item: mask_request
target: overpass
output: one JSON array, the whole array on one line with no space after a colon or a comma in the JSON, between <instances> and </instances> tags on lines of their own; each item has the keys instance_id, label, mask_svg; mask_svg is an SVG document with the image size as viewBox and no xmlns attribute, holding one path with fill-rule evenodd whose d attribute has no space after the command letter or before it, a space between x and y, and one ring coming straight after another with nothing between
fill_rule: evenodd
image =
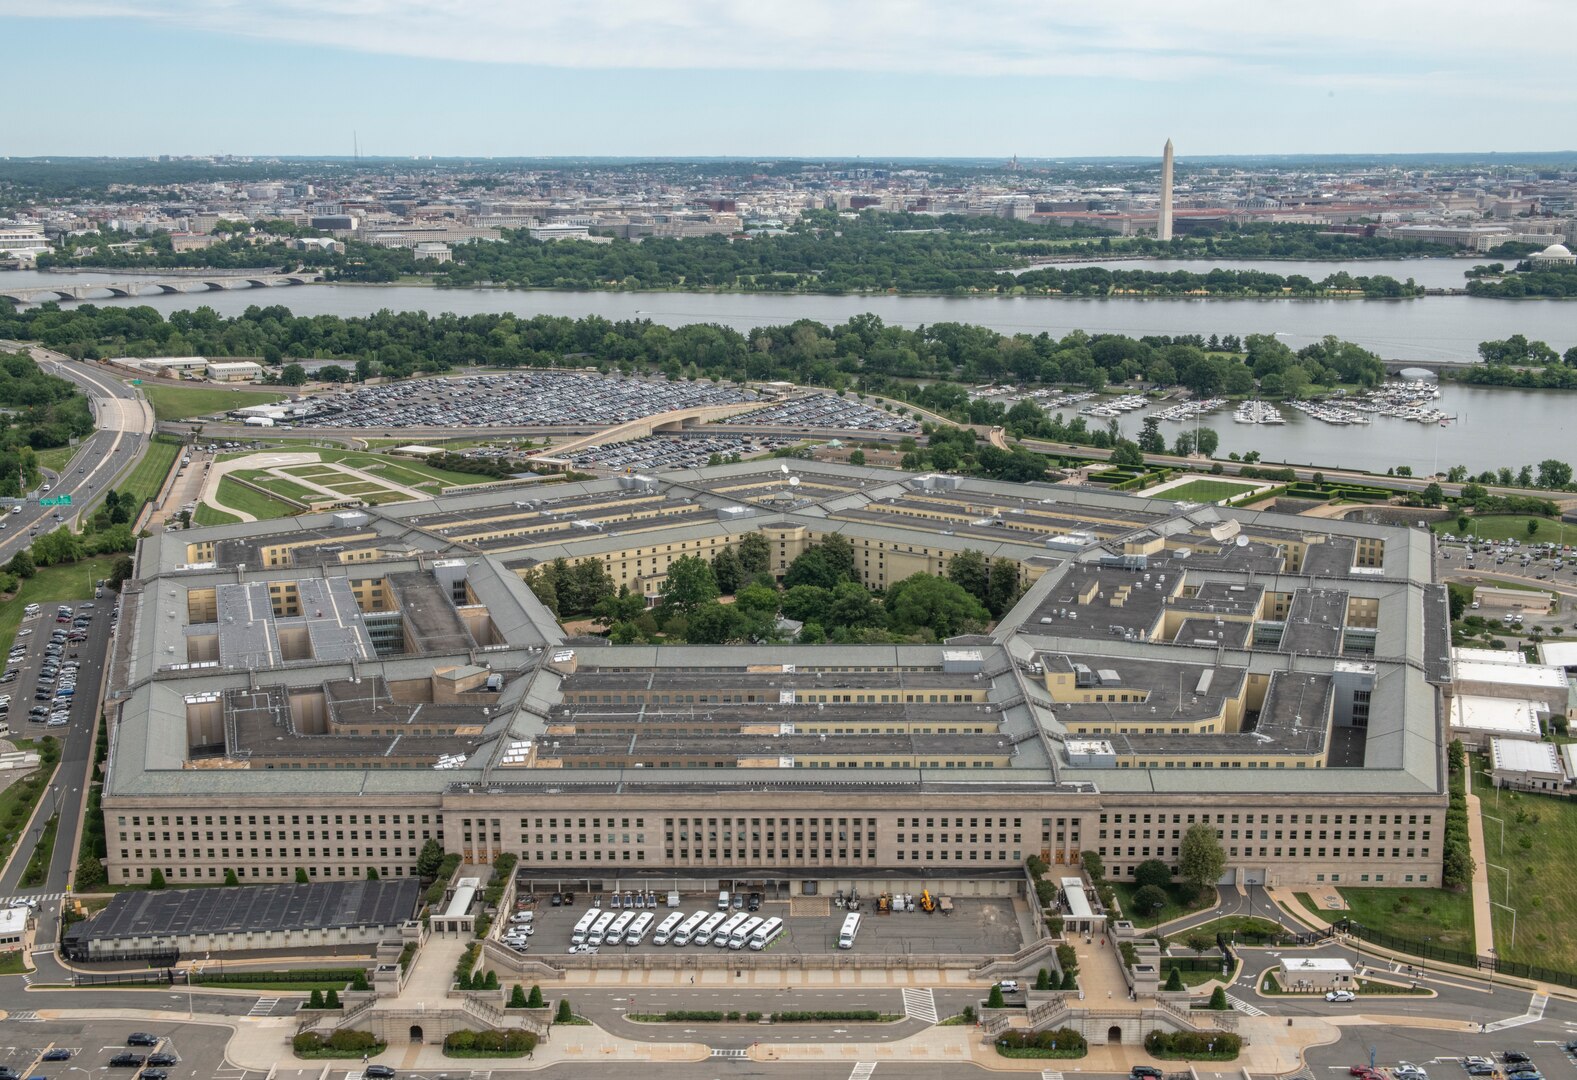
<instances>
[{"instance_id":1,"label":"overpass","mask_svg":"<svg viewBox=\"0 0 1577 1080\"><path fill-rule=\"evenodd\" d=\"M100 282L82 282L40 287L6 289L0 292L0 298L19 304L27 304L54 301L79 301L108 298L133 298L144 295L159 295L303 285L319 280L321 275L315 272L285 274L273 273L234 275L205 275L201 277L180 277Z\"/></svg>"}]
</instances>

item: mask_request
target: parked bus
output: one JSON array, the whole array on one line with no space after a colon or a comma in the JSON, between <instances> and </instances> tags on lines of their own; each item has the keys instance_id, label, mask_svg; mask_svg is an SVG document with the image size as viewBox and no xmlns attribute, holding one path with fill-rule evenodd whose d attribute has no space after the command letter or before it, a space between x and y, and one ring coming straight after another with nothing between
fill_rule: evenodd
<instances>
[{"instance_id":1,"label":"parked bus","mask_svg":"<svg viewBox=\"0 0 1577 1080\"><path fill-rule=\"evenodd\" d=\"M692 944L703 946L710 945L714 933L724 922L729 917L723 912L712 912L706 919L691 938Z\"/></svg>"},{"instance_id":2,"label":"parked bus","mask_svg":"<svg viewBox=\"0 0 1577 1080\"><path fill-rule=\"evenodd\" d=\"M686 918L672 938L673 944L680 946L688 945L710 915L704 911L699 911Z\"/></svg>"},{"instance_id":3,"label":"parked bus","mask_svg":"<svg viewBox=\"0 0 1577 1080\"><path fill-rule=\"evenodd\" d=\"M685 917L682 912L676 911L669 914L657 928L653 938L653 944L658 946L666 945L674 934L675 929L684 921Z\"/></svg>"},{"instance_id":4,"label":"parked bus","mask_svg":"<svg viewBox=\"0 0 1577 1080\"><path fill-rule=\"evenodd\" d=\"M639 945L645 936L655 919L654 913L641 910L625 932L624 941L626 945Z\"/></svg>"},{"instance_id":5,"label":"parked bus","mask_svg":"<svg viewBox=\"0 0 1577 1080\"><path fill-rule=\"evenodd\" d=\"M596 922L601 910L593 908L584 913L576 924L572 932L571 943L579 945L585 943L588 934Z\"/></svg>"},{"instance_id":6,"label":"parked bus","mask_svg":"<svg viewBox=\"0 0 1577 1080\"><path fill-rule=\"evenodd\" d=\"M592 946L599 946L603 944L607 932L616 917L614 912L609 911L599 913L596 921L587 935L586 944Z\"/></svg>"},{"instance_id":7,"label":"parked bus","mask_svg":"<svg viewBox=\"0 0 1577 1080\"><path fill-rule=\"evenodd\" d=\"M785 928L784 921L780 918L774 917L766 920L752 935L747 946L754 951L760 951L765 949L773 943L783 932Z\"/></svg>"},{"instance_id":8,"label":"parked bus","mask_svg":"<svg viewBox=\"0 0 1577 1080\"><path fill-rule=\"evenodd\" d=\"M723 924L714 931L711 942L713 946L721 948L727 947L735 930L744 924L750 916L743 912L738 912L729 917Z\"/></svg>"},{"instance_id":9,"label":"parked bus","mask_svg":"<svg viewBox=\"0 0 1577 1080\"><path fill-rule=\"evenodd\" d=\"M851 913L846 916L839 935L838 945L839 949L849 949L853 947L861 922L861 916L857 913Z\"/></svg>"},{"instance_id":10,"label":"parked bus","mask_svg":"<svg viewBox=\"0 0 1577 1080\"><path fill-rule=\"evenodd\" d=\"M764 921L761 917L752 916L732 933L727 946L732 950L740 950L744 948L754 933Z\"/></svg>"},{"instance_id":11,"label":"parked bus","mask_svg":"<svg viewBox=\"0 0 1577 1080\"><path fill-rule=\"evenodd\" d=\"M612 923L607 929L604 940L609 945L619 945L623 940L624 934L634 919L636 914L633 910L618 912Z\"/></svg>"}]
</instances>

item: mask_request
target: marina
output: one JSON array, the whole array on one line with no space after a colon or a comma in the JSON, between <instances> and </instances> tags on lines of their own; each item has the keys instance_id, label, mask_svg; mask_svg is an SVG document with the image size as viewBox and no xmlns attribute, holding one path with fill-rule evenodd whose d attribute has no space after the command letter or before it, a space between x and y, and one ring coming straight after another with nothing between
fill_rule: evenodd
<instances>
[{"instance_id":1,"label":"marina","mask_svg":"<svg viewBox=\"0 0 1577 1080\"><path fill-rule=\"evenodd\" d=\"M1270 403L1257 399L1252 399L1241 404L1235 412L1233 421L1244 424L1282 424L1287 423L1279 409Z\"/></svg>"}]
</instances>

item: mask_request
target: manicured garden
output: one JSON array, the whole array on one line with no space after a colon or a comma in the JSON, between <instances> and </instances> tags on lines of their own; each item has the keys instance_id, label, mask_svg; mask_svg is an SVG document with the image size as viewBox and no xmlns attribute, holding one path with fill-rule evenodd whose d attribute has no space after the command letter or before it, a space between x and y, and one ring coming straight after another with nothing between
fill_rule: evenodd
<instances>
[{"instance_id":1,"label":"manicured garden","mask_svg":"<svg viewBox=\"0 0 1577 1080\"><path fill-rule=\"evenodd\" d=\"M295 515L298 511L290 505L239 484L230 476L221 477L216 494L217 501L227 507L249 514L260 520L265 520Z\"/></svg>"},{"instance_id":2,"label":"manicured garden","mask_svg":"<svg viewBox=\"0 0 1577 1080\"><path fill-rule=\"evenodd\" d=\"M1243 495L1262 485L1247 482L1210 479L1198 479L1155 494L1154 498L1183 502L1213 503Z\"/></svg>"}]
</instances>

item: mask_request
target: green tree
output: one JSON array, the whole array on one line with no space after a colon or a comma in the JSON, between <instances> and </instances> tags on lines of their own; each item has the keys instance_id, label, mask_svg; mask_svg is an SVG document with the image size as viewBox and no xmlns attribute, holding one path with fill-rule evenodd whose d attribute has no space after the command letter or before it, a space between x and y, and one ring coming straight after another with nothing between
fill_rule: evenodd
<instances>
[{"instance_id":1,"label":"green tree","mask_svg":"<svg viewBox=\"0 0 1577 1080\"><path fill-rule=\"evenodd\" d=\"M337 1009L341 1008L338 990L332 987L327 990L325 1001L325 1008L330 1009Z\"/></svg>"},{"instance_id":2,"label":"green tree","mask_svg":"<svg viewBox=\"0 0 1577 1080\"><path fill-rule=\"evenodd\" d=\"M1167 895L1163 889L1153 884L1147 884L1137 889L1133 895L1133 903L1137 913L1153 917L1166 907L1168 900Z\"/></svg>"},{"instance_id":3,"label":"green tree","mask_svg":"<svg viewBox=\"0 0 1577 1080\"><path fill-rule=\"evenodd\" d=\"M771 543L763 533L754 532L743 535L738 546L739 559L745 575L753 578L757 576L771 573L772 556Z\"/></svg>"},{"instance_id":4,"label":"green tree","mask_svg":"<svg viewBox=\"0 0 1577 1080\"><path fill-rule=\"evenodd\" d=\"M1164 890L1171 882L1172 877L1170 869L1164 861L1152 858L1145 860L1136 866L1134 872L1134 882L1136 886L1152 885Z\"/></svg>"},{"instance_id":5,"label":"green tree","mask_svg":"<svg viewBox=\"0 0 1577 1080\"><path fill-rule=\"evenodd\" d=\"M947 579L958 585L972 596L984 603L989 595L989 569L987 559L980 551L969 549L953 556L947 561L945 571Z\"/></svg>"},{"instance_id":6,"label":"green tree","mask_svg":"<svg viewBox=\"0 0 1577 1080\"><path fill-rule=\"evenodd\" d=\"M1202 427L1197 430L1196 441L1196 448L1198 452L1206 457L1214 457L1219 446L1220 438L1218 432L1208 427Z\"/></svg>"},{"instance_id":7,"label":"green tree","mask_svg":"<svg viewBox=\"0 0 1577 1080\"><path fill-rule=\"evenodd\" d=\"M224 878L224 884L227 886L237 886L239 882L235 869L226 868Z\"/></svg>"},{"instance_id":8,"label":"green tree","mask_svg":"<svg viewBox=\"0 0 1577 1080\"><path fill-rule=\"evenodd\" d=\"M849 464L856 466L864 466L866 463L866 456L863 450L859 449L855 449L850 452L848 460Z\"/></svg>"},{"instance_id":9,"label":"green tree","mask_svg":"<svg viewBox=\"0 0 1577 1080\"><path fill-rule=\"evenodd\" d=\"M436 839L429 838L422 846L416 860L416 869L418 876L424 879L433 879L443 861L444 854L441 846Z\"/></svg>"},{"instance_id":10,"label":"green tree","mask_svg":"<svg viewBox=\"0 0 1577 1080\"><path fill-rule=\"evenodd\" d=\"M688 617L705 605L715 601L720 594L717 581L710 565L705 559L695 555L686 555L677 559L670 565L665 579L660 588L662 599L660 604L666 618L676 614Z\"/></svg>"},{"instance_id":11,"label":"green tree","mask_svg":"<svg viewBox=\"0 0 1577 1080\"><path fill-rule=\"evenodd\" d=\"M152 869L149 879L148 889L155 891L164 889L166 886L166 880L162 869L156 867Z\"/></svg>"},{"instance_id":12,"label":"green tree","mask_svg":"<svg viewBox=\"0 0 1577 1080\"><path fill-rule=\"evenodd\" d=\"M989 618L989 613L981 604L955 583L929 574L919 573L895 583L888 590L885 603L890 628L900 633L911 634L926 629L938 640L975 630Z\"/></svg>"},{"instance_id":13,"label":"green tree","mask_svg":"<svg viewBox=\"0 0 1577 1080\"><path fill-rule=\"evenodd\" d=\"M295 883L300 884L309 884L310 880L307 870L303 867L297 867L295 873Z\"/></svg>"},{"instance_id":14,"label":"green tree","mask_svg":"<svg viewBox=\"0 0 1577 1080\"><path fill-rule=\"evenodd\" d=\"M534 984L531 989L527 1002L526 1007L531 1008L540 1008L544 1006L544 998L539 986Z\"/></svg>"},{"instance_id":15,"label":"green tree","mask_svg":"<svg viewBox=\"0 0 1577 1080\"><path fill-rule=\"evenodd\" d=\"M1167 992L1174 992L1186 990L1186 985L1183 980L1179 969L1175 966L1170 969L1169 974L1163 989Z\"/></svg>"},{"instance_id":16,"label":"green tree","mask_svg":"<svg viewBox=\"0 0 1577 1080\"><path fill-rule=\"evenodd\" d=\"M301 386L309 379L304 367L298 363L292 363L284 366L280 372L279 380L282 384L290 386Z\"/></svg>"},{"instance_id":17,"label":"green tree","mask_svg":"<svg viewBox=\"0 0 1577 1080\"><path fill-rule=\"evenodd\" d=\"M1422 494L1422 499L1427 506L1440 506L1444 501L1444 491L1438 482L1433 481L1427 485Z\"/></svg>"},{"instance_id":18,"label":"green tree","mask_svg":"<svg viewBox=\"0 0 1577 1080\"><path fill-rule=\"evenodd\" d=\"M1214 989L1208 1003L1207 1008L1216 1011L1228 1011L1232 1008L1224 988L1218 984Z\"/></svg>"},{"instance_id":19,"label":"green tree","mask_svg":"<svg viewBox=\"0 0 1577 1080\"><path fill-rule=\"evenodd\" d=\"M573 1019L573 1015L570 1003L567 999L560 999L555 1016L555 1023L570 1023Z\"/></svg>"},{"instance_id":20,"label":"green tree","mask_svg":"<svg viewBox=\"0 0 1577 1080\"><path fill-rule=\"evenodd\" d=\"M366 869L366 880L371 881L379 881L379 873L376 867L368 866Z\"/></svg>"},{"instance_id":21,"label":"green tree","mask_svg":"<svg viewBox=\"0 0 1577 1080\"><path fill-rule=\"evenodd\" d=\"M1120 439L1113 445L1109 460L1113 466L1144 466L1144 461L1143 453L1138 445L1126 439Z\"/></svg>"},{"instance_id":22,"label":"green tree","mask_svg":"<svg viewBox=\"0 0 1577 1080\"><path fill-rule=\"evenodd\" d=\"M1161 433L1159 428L1160 420L1155 416L1147 416L1143 422L1141 432L1137 439L1138 449L1145 453L1156 454L1164 454L1166 450L1165 438Z\"/></svg>"},{"instance_id":23,"label":"green tree","mask_svg":"<svg viewBox=\"0 0 1577 1080\"><path fill-rule=\"evenodd\" d=\"M1213 887L1221 878L1226 866L1226 856L1215 829L1205 823L1197 823L1186 830L1180 846L1179 867L1181 876L1196 896Z\"/></svg>"},{"instance_id":24,"label":"green tree","mask_svg":"<svg viewBox=\"0 0 1577 1080\"><path fill-rule=\"evenodd\" d=\"M496 971L490 969L486 973L483 982L482 990L496 990L500 989L500 983Z\"/></svg>"},{"instance_id":25,"label":"green tree","mask_svg":"<svg viewBox=\"0 0 1577 1080\"><path fill-rule=\"evenodd\" d=\"M1459 515L1457 519L1457 529L1459 535L1465 535L1468 531L1470 524L1470 518L1466 515Z\"/></svg>"},{"instance_id":26,"label":"green tree","mask_svg":"<svg viewBox=\"0 0 1577 1080\"><path fill-rule=\"evenodd\" d=\"M725 547L714 556L711 563L714 578L721 593L725 595L732 595L748 580L738 554L733 547Z\"/></svg>"},{"instance_id":27,"label":"green tree","mask_svg":"<svg viewBox=\"0 0 1577 1080\"><path fill-rule=\"evenodd\" d=\"M1076 978L1071 970L1064 970L1058 987L1060 990L1069 991L1077 990Z\"/></svg>"},{"instance_id":28,"label":"green tree","mask_svg":"<svg viewBox=\"0 0 1577 1080\"><path fill-rule=\"evenodd\" d=\"M508 1003L508 1008L519 1009L530 1007L528 1001L524 988L519 984L514 984L512 988Z\"/></svg>"},{"instance_id":29,"label":"green tree","mask_svg":"<svg viewBox=\"0 0 1577 1080\"><path fill-rule=\"evenodd\" d=\"M1005 1008L1005 1000L1000 985L993 984L988 994L986 1008L993 1009L1001 1009Z\"/></svg>"},{"instance_id":30,"label":"green tree","mask_svg":"<svg viewBox=\"0 0 1577 1080\"><path fill-rule=\"evenodd\" d=\"M6 565L5 569L9 573L23 579L32 578L36 573L36 566L31 554L25 548L18 551Z\"/></svg>"},{"instance_id":31,"label":"green tree","mask_svg":"<svg viewBox=\"0 0 1577 1080\"><path fill-rule=\"evenodd\" d=\"M1538 487L1557 489L1563 489L1571 486L1573 475L1573 470L1570 464L1554 459L1547 459L1539 463L1537 481Z\"/></svg>"},{"instance_id":32,"label":"green tree","mask_svg":"<svg viewBox=\"0 0 1577 1080\"><path fill-rule=\"evenodd\" d=\"M314 988L310 991L308 1006L309 1009L320 1010L325 1007L323 992L320 988Z\"/></svg>"},{"instance_id":33,"label":"green tree","mask_svg":"<svg viewBox=\"0 0 1577 1080\"><path fill-rule=\"evenodd\" d=\"M1526 529L1527 534L1530 538L1536 535L1539 530L1540 522L1535 518L1529 518L1527 522Z\"/></svg>"}]
</instances>

